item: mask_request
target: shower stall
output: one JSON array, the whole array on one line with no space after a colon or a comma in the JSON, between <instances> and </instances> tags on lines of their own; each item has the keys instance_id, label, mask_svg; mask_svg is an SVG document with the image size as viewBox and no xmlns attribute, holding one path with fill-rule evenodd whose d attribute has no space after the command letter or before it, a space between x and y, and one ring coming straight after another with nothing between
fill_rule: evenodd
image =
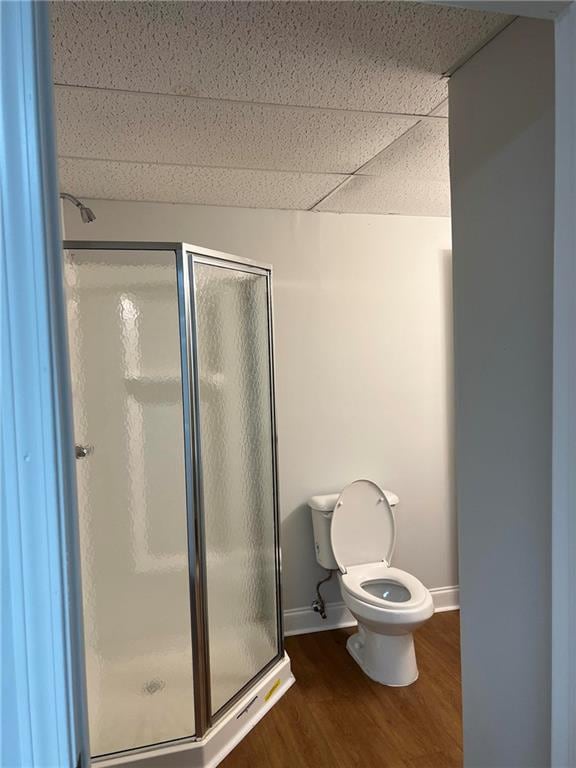
<instances>
[{"instance_id":1,"label":"shower stall","mask_svg":"<svg viewBox=\"0 0 576 768\"><path fill-rule=\"evenodd\" d=\"M284 652L281 604L271 285L271 268L184 243L64 242L64 249L75 428L90 742L93 760L107 766L194 768L216 765L294 681Z\"/></svg>"}]
</instances>

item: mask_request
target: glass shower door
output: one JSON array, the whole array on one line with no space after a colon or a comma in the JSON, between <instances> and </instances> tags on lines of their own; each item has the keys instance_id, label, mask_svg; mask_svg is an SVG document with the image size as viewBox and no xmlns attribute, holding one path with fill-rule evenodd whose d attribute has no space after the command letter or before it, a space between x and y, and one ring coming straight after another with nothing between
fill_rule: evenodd
<instances>
[{"instance_id":1,"label":"glass shower door","mask_svg":"<svg viewBox=\"0 0 576 768\"><path fill-rule=\"evenodd\" d=\"M217 713L279 655L281 640L279 634L278 575L276 489L270 303L270 273L264 269L197 255L194 261L199 398L208 626L212 714Z\"/></svg>"},{"instance_id":2,"label":"glass shower door","mask_svg":"<svg viewBox=\"0 0 576 768\"><path fill-rule=\"evenodd\" d=\"M77 463L91 754L100 755L191 736L195 732L184 452L183 411L176 253L172 251L84 249L66 250L65 256Z\"/></svg>"},{"instance_id":3,"label":"glass shower door","mask_svg":"<svg viewBox=\"0 0 576 768\"><path fill-rule=\"evenodd\" d=\"M64 242L77 465L90 741L94 757L205 735L210 728L282 656L271 308L270 270L179 243Z\"/></svg>"}]
</instances>

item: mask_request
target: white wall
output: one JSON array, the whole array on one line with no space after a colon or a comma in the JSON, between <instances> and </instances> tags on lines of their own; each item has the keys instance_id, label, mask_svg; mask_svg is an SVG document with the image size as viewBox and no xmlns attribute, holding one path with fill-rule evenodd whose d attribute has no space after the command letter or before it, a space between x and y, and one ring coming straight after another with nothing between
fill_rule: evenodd
<instances>
[{"instance_id":1,"label":"white wall","mask_svg":"<svg viewBox=\"0 0 576 768\"><path fill-rule=\"evenodd\" d=\"M181 240L274 264L278 413L285 608L309 606L314 596L315 581L324 574L315 562L310 519L305 500L314 493L336 491L358 476L372 478L398 493L402 501L398 511L399 539L394 564L417 575L429 588L457 585L456 525L453 499L452 444L452 339L450 227L449 219L358 215L348 215L89 200L98 220L84 226L74 208L66 209L66 236L73 239ZM341 599L334 583L327 592L329 600Z\"/></svg>"},{"instance_id":2,"label":"white wall","mask_svg":"<svg viewBox=\"0 0 576 768\"><path fill-rule=\"evenodd\" d=\"M457 457L456 461L461 579L465 765L485 768L550 765L550 578L553 240L554 188L554 45L552 23L525 19L516 21L453 75L450 84L450 126L454 260Z\"/></svg>"}]
</instances>

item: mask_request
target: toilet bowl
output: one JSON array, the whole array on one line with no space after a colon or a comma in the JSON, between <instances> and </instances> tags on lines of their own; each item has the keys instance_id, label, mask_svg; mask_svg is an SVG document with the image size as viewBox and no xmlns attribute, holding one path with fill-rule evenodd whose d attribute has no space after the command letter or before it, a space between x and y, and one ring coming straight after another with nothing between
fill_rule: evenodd
<instances>
[{"instance_id":1,"label":"toilet bowl","mask_svg":"<svg viewBox=\"0 0 576 768\"><path fill-rule=\"evenodd\" d=\"M398 499L371 481L358 479L346 487L334 502L334 496L315 496L309 502L313 515L317 556L320 563L333 562L339 571L339 580L343 601L358 623L358 631L348 639L346 648L368 677L380 683L391 686L407 686L419 677L412 633L434 614L433 600L429 590L414 576L390 565L395 543L396 527L390 501ZM328 524L330 551L327 551L328 535L320 529ZM327 515L332 504L334 510Z\"/></svg>"}]
</instances>

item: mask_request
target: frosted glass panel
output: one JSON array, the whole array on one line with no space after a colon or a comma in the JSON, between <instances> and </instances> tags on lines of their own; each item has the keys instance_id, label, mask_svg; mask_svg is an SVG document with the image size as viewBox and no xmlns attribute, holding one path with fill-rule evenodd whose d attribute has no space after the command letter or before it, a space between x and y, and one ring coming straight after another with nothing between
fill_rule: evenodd
<instances>
[{"instance_id":1,"label":"frosted glass panel","mask_svg":"<svg viewBox=\"0 0 576 768\"><path fill-rule=\"evenodd\" d=\"M65 254L76 443L88 447L88 456L77 461L91 751L94 756L194 735L194 722L181 383L176 264L174 252L78 250Z\"/></svg>"},{"instance_id":2,"label":"frosted glass panel","mask_svg":"<svg viewBox=\"0 0 576 768\"><path fill-rule=\"evenodd\" d=\"M200 422L206 535L208 611L212 707L214 713L258 673L277 653L274 517L274 495L267 290L266 276L200 263L195 264L200 392Z\"/></svg>"}]
</instances>

